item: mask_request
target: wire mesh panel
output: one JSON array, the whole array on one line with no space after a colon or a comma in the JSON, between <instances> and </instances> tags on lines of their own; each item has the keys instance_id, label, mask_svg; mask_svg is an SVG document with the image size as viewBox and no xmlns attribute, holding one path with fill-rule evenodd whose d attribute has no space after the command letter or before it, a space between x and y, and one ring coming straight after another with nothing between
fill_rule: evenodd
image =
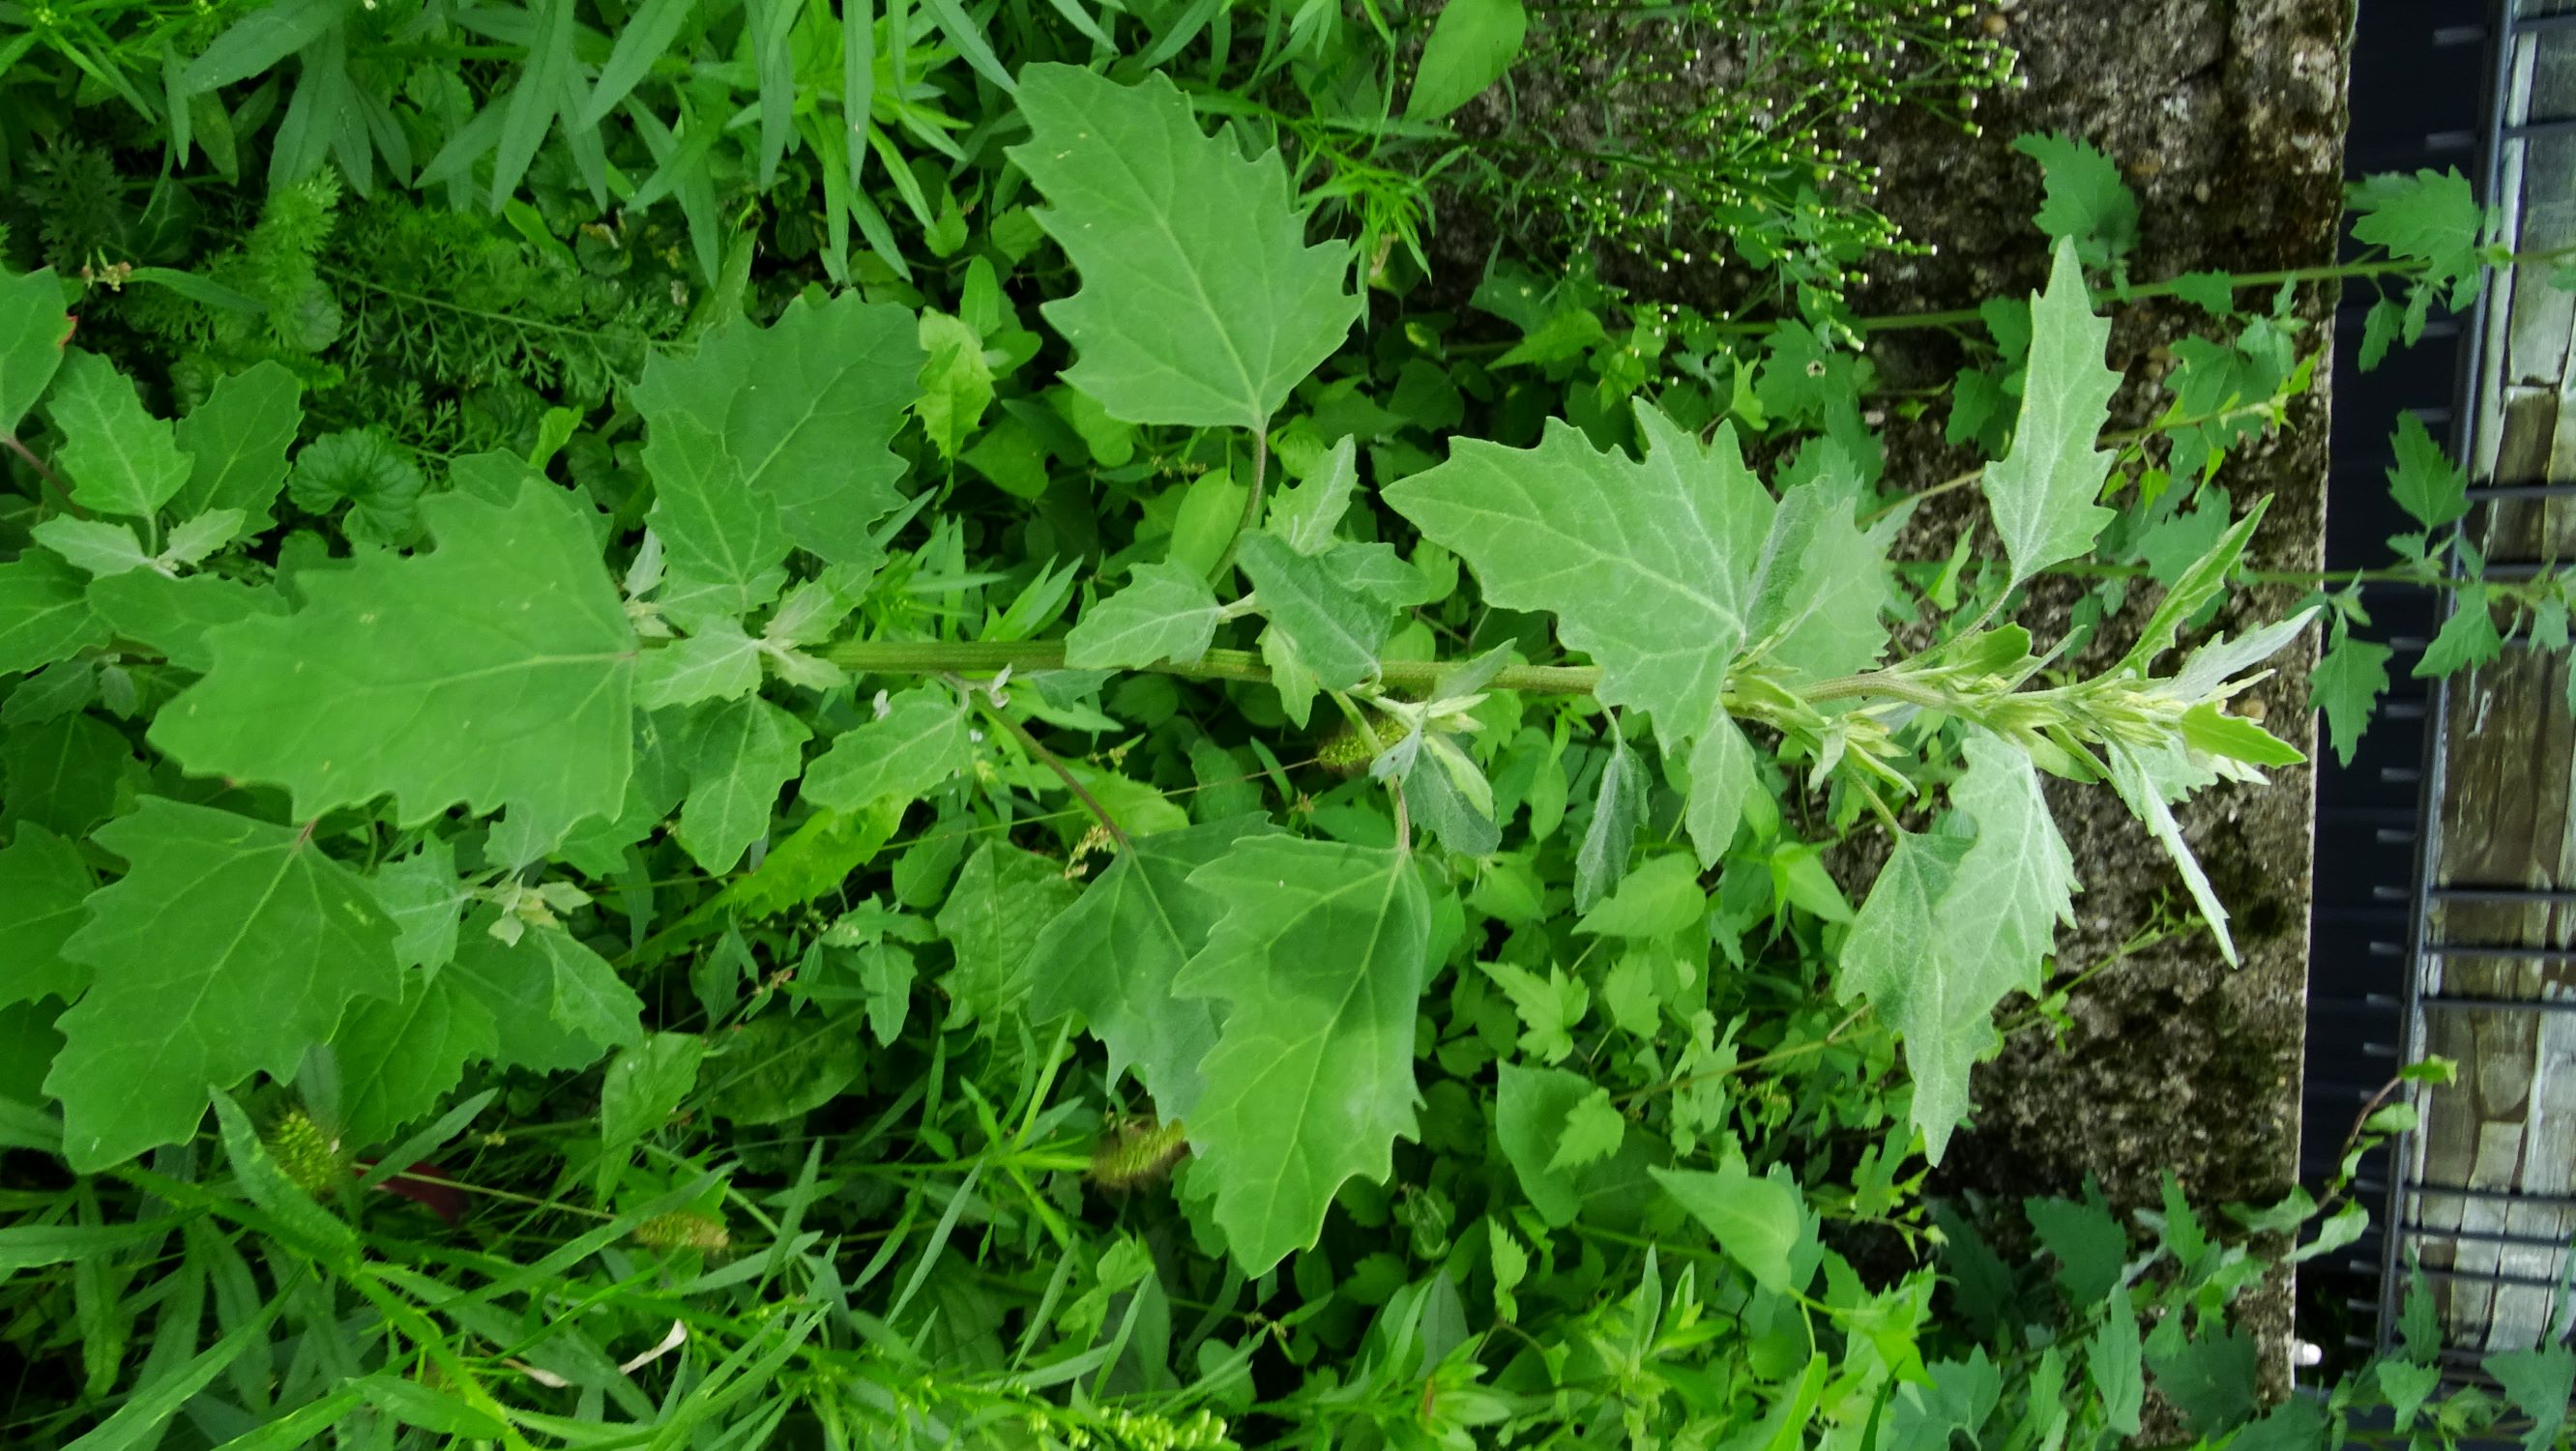
<instances>
[{"instance_id":1,"label":"wire mesh panel","mask_svg":"<svg viewBox=\"0 0 2576 1451\"><path fill-rule=\"evenodd\" d=\"M2507 649L2491 662L2435 685L2429 705L2416 876L2403 953L2409 964L2402 1014L2405 1057L2439 1054L2461 1065L2456 1083L2415 1090L2421 1127L2399 1146L2386 1192L2380 1338L2393 1340L2400 1295L2411 1268L2427 1277L2455 1364L2465 1372L2482 1353L2528 1347L2550 1333L2576 1238L2576 810L2576 699L2563 653ZM2460 406L2446 420L2455 452L2476 480L2468 536L2478 555L2453 567L2489 580L2524 579L2576 553L2575 297L2548 285L2547 268L2502 268L2468 324L2469 360ZM2493 69L2479 183L2516 252L2543 252L2576 244L2576 3L2526 3L2499 16L2490 42ZM2461 593L2444 608L2489 608L2476 593Z\"/></svg>"}]
</instances>

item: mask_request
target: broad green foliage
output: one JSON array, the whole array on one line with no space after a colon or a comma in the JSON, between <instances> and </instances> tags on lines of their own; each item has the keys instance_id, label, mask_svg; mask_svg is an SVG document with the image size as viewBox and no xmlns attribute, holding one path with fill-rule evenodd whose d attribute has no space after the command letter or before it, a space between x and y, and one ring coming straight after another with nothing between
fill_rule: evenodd
<instances>
[{"instance_id":1,"label":"broad green foliage","mask_svg":"<svg viewBox=\"0 0 2576 1451\"><path fill-rule=\"evenodd\" d=\"M1431 908L1416 864L1399 853L1276 836L1249 836L1189 876L1189 885L1225 903L1222 914L1172 982L1176 997L1222 1000L1226 1012L1214 1048L1198 1066L1206 1084L1188 1126L1200 1173L1215 1181L1215 1212L1237 1260L1254 1273L1313 1243L1331 1197L1353 1176L1384 1179L1394 1138L1416 1133L1412 1019L1425 979Z\"/></svg>"},{"instance_id":2,"label":"broad green foliage","mask_svg":"<svg viewBox=\"0 0 2576 1451\"><path fill-rule=\"evenodd\" d=\"M1071 67L1043 64L1022 74L1019 99L1033 136L1009 153L1052 203L1038 218L1082 275L1086 288L1044 309L1078 354L1064 377L1119 419L1135 423L1262 427L1298 383L1341 344L1360 308L1348 287L1349 257L1341 245L1308 245L1276 152L1248 161L1233 140L1206 137L1178 89L1159 74L1132 88Z\"/></svg>"},{"instance_id":3,"label":"broad green foliage","mask_svg":"<svg viewBox=\"0 0 2576 1451\"><path fill-rule=\"evenodd\" d=\"M1884 650L1885 538L1864 533L1853 521L1852 485L1830 462L1775 501L1746 468L1728 425L1705 448L1642 403L1637 418L1648 449L1642 462L1597 451L1572 429L1556 425L1538 448L1524 452L1461 441L1450 461L1390 488L1388 502L1473 566L1489 600L1510 608L1550 610L1565 642L1601 662L1601 700L1646 710L1670 756L1688 755L1694 787L1689 825L1704 862L1714 861L1731 839L1752 763L1724 702L1729 673L1741 655L1789 680L1830 678L1864 668Z\"/></svg>"},{"instance_id":4,"label":"broad green foliage","mask_svg":"<svg viewBox=\"0 0 2576 1451\"><path fill-rule=\"evenodd\" d=\"M1138 840L1089 885L1080 901L1050 921L1031 953L1032 1016L1042 1021L1075 1011L1106 1049L1109 1076L1132 1072L1162 1114L1186 1122L1194 1113L1203 1088L1201 1065L1215 1045L1225 1013L1220 1001L1177 995L1173 989L1186 964L1200 951L1225 907L1223 897L1192 882L1193 873L1223 855L1245 834L1264 829L1257 821L1238 818Z\"/></svg>"},{"instance_id":5,"label":"broad green foliage","mask_svg":"<svg viewBox=\"0 0 2576 1451\"><path fill-rule=\"evenodd\" d=\"M88 971L87 988L59 1022L67 1042L45 1085L65 1109L65 1154L77 1168L99 1169L191 1135L206 1110L208 1092L235 1086L255 1071L290 1080L305 1049L328 1038L353 1003L400 993L392 955L394 928L356 873L327 857L309 833L203 807L147 797L132 814L100 830L97 840L129 863L126 875L87 899L88 919L60 948L62 958Z\"/></svg>"},{"instance_id":6,"label":"broad green foliage","mask_svg":"<svg viewBox=\"0 0 2576 1451\"><path fill-rule=\"evenodd\" d=\"M770 529L828 562L868 562L878 556L869 529L903 499L894 487L905 465L888 450L923 360L906 311L845 295L821 306L796 303L768 328L739 324L714 330L686 360L659 354L632 390L668 468L692 495L655 516L678 560L703 565L721 582L741 584L778 562Z\"/></svg>"},{"instance_id":7,"label":"broad green foliage","mask_svg":"<svg viewBox=\"0 0 2576 1451\"><path fill-rule=\"evenodd\" d=\"M1901 1037L1913 1086L1912 1119L1924 1134L1927 1155L1937 1164L1954 1127L1968 1114L1968 1072L1999 1042L1991 1020L1996 1003L2013 991L2036 991L2057 924L2072 921L2072 860L2047 809L2029 759L1990 737L1972 733L1963 747L1969 768L1952 790L1951 801L1971 830L1969 834L1901 834L1846 941L1836 988L1843 997L1864 996Z\"/></svg>"},{"instance_id":8,"label":"broad green foliage","mask_svg":"<svg viewBox=\"0 0 2576 1451\"><path fill-rule=\"evenodd\" d=\"M285 786L306 817L391 794L398 819L418 823L460 802L486 812L509 806L561 824L616 812L629 774L634 636L598 562L593 535L571 498L531 483L507 506L451 494L423 506L437 550L409 558L376 557L304 577L305 606L284 618L252 618L212 633L210 671L157 718L153 738L193 770Z\"/></svg>"},{"instance_id":9,"label":"broad green foliage","mask_svg":"<svg viewBox=\"0 0 2576 1451\"><path fill-rule=\"evenodd\" d=\"M2321 1224L2293 1259L2350 1244L2349 1183L2205 1222L2187 1202L2032 1201L2033 1253L1996 1255L1967 1203L1926 1199L1929 1164L1959 1168L1972 1069L2012 1031L2044 1031L2092 965L2055 959L2079 886L2040 779L2125 802L2175 862L2149 941L2233 952L2178 803L2302 758L2239 703L2293 636L2330 611L2326 704L2339 749L2386 679L2353 588L2211 634L2271 515L2229 495L2224 458L2305 388L2295 316L2239 314L2228 277L2144 283L2242 331L2178 344L2172 410L2138 437L2102 434L2114 377L2083 266L2118 268L2137 212L2098 151L2044 139L2055 269L2036 301L1982 309L1995 341L1949 423L1987 448L1984 518L1933 541L1910 514L1842 285L1820 194L1733 201L1711 229L1804 323L1652 307L1503 247L1479 281L1417 247L1427 171L1473 160L1446 127L1549 23L1508 0L1423 10L638 4L555 1L391 17L333 0L209 14L80 9L0 20L9 174L38 222L0 246L0 1147L40 1169L0 1223L0 1343L36 1369L0 1440L231 1444L1313 1446L2092 1447L2141 1427L2150 1384L2208 1434L2279 1447L2320 1427L2252 1402L2251 1348L2223 1307L2268 1268L2241 1240ZM2460 601L2435 663L2566 637L2555 587L2494 584ZM2436 537L2396 541L2428 574L2459 547L2463 481L2411 435L2391 484ZM2371 1383L2451 1437L2490 1426L2395 1359ZM2071 626L2035 640L2023 586L2051 572L2087 581ZM2389 195L2389 247L2459 262L2418 199ZM2526 1401L2564 1384L2540 1353L2496 1371ZM1800 13L1744 42L1804 44L1838 24Z\"/></svg>"}]
</instances>

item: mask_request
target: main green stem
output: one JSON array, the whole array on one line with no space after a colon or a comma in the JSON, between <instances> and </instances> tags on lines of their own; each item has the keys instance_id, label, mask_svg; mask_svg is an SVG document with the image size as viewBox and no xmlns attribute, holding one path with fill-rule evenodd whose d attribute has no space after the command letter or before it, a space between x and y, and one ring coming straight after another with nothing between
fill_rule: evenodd
<instances>
[{"instance_id":1,"label":"main green stem","mask_svg":"<svg viewBox=\"0 0 2576 1451\"><path fill-rule=\"evenodd\" d=\"M855 673L895 675L1020 673L1065 668L1063 641L1007 642L847 641L820 652L833 663ZM1602 674L1597 667L1515 666L1499 671L1486 688L1538 694L1589 694L1597 688ZM1160 663L1143 669L1179 677L1266 683L1272 675L1258 652L1212 648L1191 664ZM1428 689L1462 666L1460 662L1424 661L1383 661L1379 676L1385 684L1408 690Z\"/></svg>"}]
</instances>

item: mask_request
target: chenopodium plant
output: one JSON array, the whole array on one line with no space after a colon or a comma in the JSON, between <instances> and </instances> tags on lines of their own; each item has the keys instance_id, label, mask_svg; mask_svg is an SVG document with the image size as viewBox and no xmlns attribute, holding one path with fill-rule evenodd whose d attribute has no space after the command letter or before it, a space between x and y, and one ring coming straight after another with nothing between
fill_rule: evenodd
<instances>
[{"instance_id":1,"label":"chenopodium plant","mask_svg":"<svg viewBox=\"0 0 2576 1451\"><path fill-rule=\"evenodd\" d=\"M2215 596L2260 516L2248 516L2175 585L2116 664L2078 679L1992 607L1890 661L1888 537L1849 458L1818 440L1764 486L1725 427L1701 438L1641 404L1642 457L1602 451L1563 425L1526 450L1460 439L1446 462L1381 487L1384 504L1474 571L1490 606L1551 614L1568 661L1389 659L1392 627L1424 581L1390 545L1346 536L1360 480L1349 443L1305 458L1294 487L1269 487L1266 425L1361 316L1346 248L1308 244L1278 157L1204 134L1178 89L1042 64L1018 76L1030 137L1011 154L1050 203L1041 220L1083 279L1045 314L1077 355L1063 380L1125 424L1244 430L1255 460L1238 518L1199 522L1088 604L1062 640L853 637L844 626L912 512L889 441L922 398L921 324L903 307L846 294L712 332L689 357L656 357L632 391L654 498L631 545L587 498L507 455L462 457L419 510L430 545L334 558L290 537L262 564L243 551L271 525L298 416L294 381L269 365L224 381L184 419L156 419L108 365L69 347L58 285L42 272L0 288L0 425L14 431L39 402L58 441L24 545L0 569L0 669L21 674L9 711L50 731L62 791L12 803L19 826L0 859L10 949L0 1002L65 1002L21 1027L61 1121L39 1131L84 1173L190 1138L237 1086L335 1060L343 1137L377 1143L432 1112L471 1064L574 1071L644 1037L636 987L562 921L658 831L719 877L742 867L791 784L825 835L877 822L1014 743L1100 814L1116 859L1028 940L950 976L959 1021L1076 1014L1191 1149L1187 1189L1248 1273L1312 1244L1337 1189L1388 1174L1394 1141L1417 1133L1416 1020L1426 982L1460 943L1459 879L1507 826L1471 746L1487 702L1508 692L1584 692L1651 729L1651 754L1613 728L1577 860L1578 931L1658 932L1622 879L1705 872L1737 836L1774 754L1896 833L1894 852L1841 940L1837 993L1869 1004L1902 1040L1924 1152L1944 1153L2004 995L2034 988L2079 884L2042 792L2043 774L2110 784L2171 852L2223 952L2226 914L2184 846L2171 803L2300 754L2226 708L2305 616L2174 655L2181 626ZM1258 815L1130 836L1113 774L1051 754L1027 724L1117 670L1268 681L1301 725L1327 701L1364 736L1395 830L1309 837ZM2037 299L2018 428L1983 488L2016 584L2085 553L2106 518L2099 434L2116 380L2070 249ZM1785 1294L1814 1273L1813 1219L1787 1181L1760 1178L1722 1141L1712 1169L1658 1165L1659 1182L1760 1284ZM1677 795L1683 848L1643 847L1658 772ZM150 767L92 707L149 723Z\"/></svg>"}]
</instances>

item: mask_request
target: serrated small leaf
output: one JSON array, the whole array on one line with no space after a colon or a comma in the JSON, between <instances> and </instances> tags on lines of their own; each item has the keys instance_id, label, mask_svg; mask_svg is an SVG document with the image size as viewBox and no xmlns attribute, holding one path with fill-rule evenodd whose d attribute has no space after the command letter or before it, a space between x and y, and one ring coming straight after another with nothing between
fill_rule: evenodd
<instances>
[{"instance_id":1,"label":"serrated small leaf","mask_svg":"<svg viewBox=\"0 0 2576 1451\"><path fill-rule=\"evenodd\" d=\"M2138 235L2139 204L2115 165L2104 153L2077 137L2054 134L2026 134L2014 140L2013 149L2041 163L2046 198L2033 220L2042 232L2078 249L2086 262L2107 267L2134 249Z\"/></svg>"},{"instance_id":2,"label":"serrated small leaf","mask_svg":"<svg viewBox=\"0 0 2576 1451\"><path fill-rule=\"evenodd\" d=\"M2494 622L2493 609L2484 585L2471 585L2460 589L2453 598L2451 612L2410 673L2418 679L2446 676L2492 663L2501 653L2503 641Z\"/></svg>"},{"instance_id":3,"label":"serrated small leaf","mask_svg":"<svg viewBox=\"0 0 2576 1451\"><path fill-rule=\"evenodd\" d=\"M1321 554L1334 542L1335 532L1348 509L1357 485L1356 438L1344 437L1322 456L1303 481L1272 496L1263 527L1302 554Z\"/></svg>"},{"instance_id":4,"label":"serrated small leaf","mask_svg":"<svg viewBox=\"0 0 2576 1451\"><path fill-rule=\"evenodd\" d=\"M2393 652L2388 646L2345 636L2320 658L2311 676L2309 706L2324 713L2333 748L2341 764L2350 767L2359 742L2391 680L2385 667Z\"/></svg>"},{"instance_id":5,"label":"serrated small leaf","mask_svg":"<svg viewBox=\"0 0 2576 1451\"><path fill-rule=\"evenodd\" d=\"M2072 920L2073 862L2050 816L2029 757L1990 736L1971 734L1963 749L1969 767L1952 789L1952 803L1974 823L1975 838L1903 833L1846 938L1836 982L1838 997L1865 996L1900 1039L1914 1084L1912 1118L1925 1134L1927 1158L1938 1164L1953 1130L1967 1112L1969 1071L2000 1041L1991 1018L1995 1007L2009 992L2034 990L2057 923Z\"/></svg>"},{"instance_id":6,"label":"serrated small leaf","mask_svg":"<svg viewBox=\"0 0 2576 1451\"><path fill-rule=\"evenodd\" d=\"M1081 273L1083 289L1041 309L1078 353L1064 380L1095 400L1113 417L1132 423L1258 428L1343 340L1360 313L1359 299L1348 290L1349 256L1341 245L1308 246L1277 151L1247 162L1232 139L1205 136L1180 90L1159 71L1128 87L1078 68L1049 63L1022 69L1018 100L1032 139L1006 153L1053 204L1036 218Z\"/></svg>"},{"instance_id":7,"label":"serrated small leaf","mask_svg":"<svg viewBox=\"0 0 2576 1451\"><path fill-rule=\"evenodd\" d=\"M218 379L205 398L175 424L177 445L191 457L190 475L168 502L177 512L192 515L220 509L240 510L245 534L257 534L271 526L270 510L287 477L287 456L302 422L301 385L293 373L274 360L263 360L244 372Z\"/></svg>"},{"instance_id":8,"label":"serrated small leaf","mask_svg":"<svg viewBox=\"0 0 2576 1451\"><path fill-rule=\"evenodd\" d=\"M2112 455L2095 447L2121 376L2103 364L2110 322L2094 313L2072 243L2059 243L2049 284L2033 301L2030 361L2011 452L1985 470L1982 486L2011 561L2015 582L2049 566L2085 554L2114 513L2096 504Z\"/></svg>"},{"instance_id":9,"label":"serrated small leaf","mask_svg":"<svg viewBox=\"0 0 2576 1451\"><path fill-rule=\"evenodd\" d=\"M1196 663L1209 647L1219 618L1218 601L1202 574L1176 562L1162 561L1137 566L1125 587L1091 605L1066 637L1066 665L1076 669L1141 668L1165 661L1184 666Z\"/></svg>"},{"instance_id":10,"label":"serrated small leaf","mask_svg":"<svg viewBox=\"0 0 2576 1451\"><path fill-rule=\"evenodd\" d=\"M830 810L852 813L885 799L914 799L971 765L973 757L965 708L950 694L934 687L918 687L891 698L884 714L836 737L829 750L809 765L799 789L801 799Z\"/></svg>"},{"instance_id":11,"label":"serrated small leaf","mask_svg":"<svg viewBox=\"0 0 2576 1451\"><path fill-rule=\"evenodd\" d=\"M235 508L220 508L197 514L173 526L159 559L167 564L182 567L193 566L238 536L244 523L243 511Z\"/></svg>"},{"instance_id":12,"label":"serrated small leaf","mask_svg":"<svg viewBox=\"0 0 2576 1451\"><path fill-rule=\"evenodd\" d=\"M1238 563L1256 591L1261 612L1294 643L1299 657L1323 689L1348 690L1374 677L1391 620L1388 608L1345 586L1321 559L1301 554L1275 535L1255 532L1240 539Z\"/></svg>"},{"instance_id":13,"label":"serrated small leaf","mask_svg":"<svg viewBox=\"0 0 2576 1451\"><path fill-rule=\"evenodd\" d=\"M69 480L72 499L102 513L148 520L189 480L193 463L175 444L170 423L146 412L134 384L103 357L75 350L67 354L47 401L48 416L65 437L55 463Z\"/></svg>"},{"instance_id":14,"label":"serrated small leaf","mask_svg":"<svg viewBox=\"0 0 2576 1451\"><path fill-rule=\"evenodd\" d=\"M1812 1271L1816 1221L1795 1185L1776 1171L1773 1177L1755 1178L1739 1160L1728 1160L1715 1172L1656 1169L1653 1178L1715 1238L1720 1248L1760 1286L1778 1295L1796 1291L1804 1277L1796 1268L1803 1257Z\"/></svg>"},{"instance_id":15,"label":"serrated small leaf","mask_svg":"<svg viewBox=\"0 0 2576 1451\"><path fill-rule=\"evenodd\" d=\"M654 710L718 700L734 701L758 689L764 671L761 645L732 620L720 616L705 621L693 634L646 653L637 670L634 701L639 709Z\"/></svg>"},{"instance_id":16,"label":"serrated small leaf","mask_svg":"<svg viewBox=\"0 0 2576 1451\"><path fill-rule=\"evenodd\" d=\"M1574 1170L1606 1158L1617 1151L1625 1135L1626 1121L1612 1102L1608 1089L1597 1087L1569 1113L1558 1146L1546 1167L1553 1172Z\"/></svg>"},{"instance_id":17,"label":"serrated small leaf","mask_svg":"<svg viewBox=\"0 0 2576 1451\"><path fill-rule=\"evenodd\" d=\"M2508 1400L2532 1422L2521 1440L2527 1451L2540 1451L2555 1444L2568 1415L2571 1395L2576 1395L2576 1350L2561 1344L2488 1356L2479 1363L2503 1390Z\"/></svg>"},{"instance_id":18,"label":"serrated small leaf","mask_svg":"<svg viewBox=\"0 0 2576 1451\"><path fill-rule=\"evenodd\" d=\"M107 577L146 567L154 563L129 525L59 516L37 522L28 532L39 543L70 564L96 577Z\"/></svg>"},{"instance_id":19,"label":"serrated small leaf","mask_svg":"<svg viewBox=\"0 0 2576 1451\"><path fill-rule=\"evenodd\" d=\"M1577 851L1574 899L1577 912L1588 912L1618 884L1627 873L1629 858L1645 817L1648 789L1641 760L1614 730L1607 738L1608 752L1602 767L1585 836Z\"/></svg>"},{"instance_id":20,"label":"serrated small leaf","mask_svg":"<svg viewBox=\"0 0 2576 1451\"><path fill-rule=\"evenodd\" d=\"M2397 460L2386 472L2393 500L2428 529L2436 529L2462 518L2469 512L2466 477L2414 412L2400 412L2392 443Z\"/></svg>"},{"instance_id":21,"label":"serrated small leaf","mask_svg":"<svg viewBox=\"0 0 2576 1451\"><path fill-rule=\"evenodd\" d=\"M2025 1201L2024 1212L2043 1246L2059 1260L2056 1277L2072 1306L2085 1307L2105 1302L2119 1285L2127 1256L2127 1238L2119 1223L2099 1201L2089 1202L2034 1197Z\"/></svg>"},{"instance_id":22,"label":"serrated small leaf","mask_svg":"<svg viewBox=\"0 0 2576 1451\"><path fill-rule=\"evenodd\" d=\"M810 730L791 713L754 695L705 707L693 720L679 745L691 782L674 835L701 867L714 876L730 872L751 844L768 834L782 787L797 776Z\"/></svg>"},{"instance_id":23,"label":"serrated small leaf","mask_svg":"<svg viewBox=\"0 0 2576 1451\"><path fill-rule=\"evenodd\" d=\"M2086 1343L2087 1368L2103 1410L2106 1426L2117 1435L2134 1435L2140 1430L2144 1388L2143 1349L2135 1310L2127 1290L2118 1290L2105 1297L2102 1322Z\"/></svg>"}]
</instances>

